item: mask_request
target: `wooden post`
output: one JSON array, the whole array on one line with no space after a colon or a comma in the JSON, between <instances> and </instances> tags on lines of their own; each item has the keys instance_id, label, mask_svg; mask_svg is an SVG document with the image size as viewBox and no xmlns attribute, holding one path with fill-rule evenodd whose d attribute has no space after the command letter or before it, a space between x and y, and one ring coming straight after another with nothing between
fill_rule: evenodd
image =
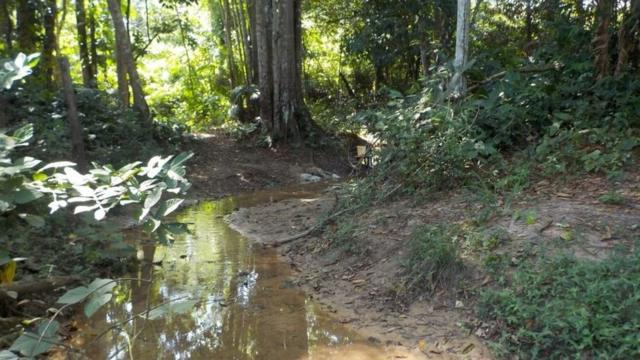
<instances>
[{"instance_id":1,"label":"wooden post","mask_svg":"<svg viewBox=\"0 0 640 360\"><path fill-rule=\"evenodd\" d=\"M59 57L58 60L63 86L63 90L67 111L67 116L69 123L71 133L72 151L72 156L78 167L81 172L86 172L88 168L84 143L83 129L80 123L78 115L76 98L70 73L68 59L65 57Z\"/></svg>"}]
</instances>

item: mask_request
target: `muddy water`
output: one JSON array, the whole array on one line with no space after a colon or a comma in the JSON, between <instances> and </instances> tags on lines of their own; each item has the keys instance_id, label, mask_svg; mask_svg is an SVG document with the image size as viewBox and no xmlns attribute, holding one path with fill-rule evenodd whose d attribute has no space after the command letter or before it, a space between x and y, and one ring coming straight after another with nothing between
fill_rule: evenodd
<instances>
[{"instance_id":1,"label":"muddy water","mask_svg":"<svg viewBox=\"0 0 640 360\"><path fill-rule=\"evenodd\" d=\"M91 359L270 359L278 360L297 359L386 359L394 356L371 345L322 311L302 292L288 281L290 267L281 261L274 250L254 245L228 227L222 217L237 208L293 197L314 196L304 191L258 193L248 197L232 198L196 204L181 213L177 219L190 224L191 234L178 237L172 247L141 246L138 256L144 259L137 272L129 276L141 280L128 282L119 288L112 305L92 318L90 323L81 324L79 333L83 334L72 341L74 347L84 349ZM167 302L194 299L198 303L184 314L172 313L159 320L146 320L135 315Z\"/></svg>"}]
</instances>

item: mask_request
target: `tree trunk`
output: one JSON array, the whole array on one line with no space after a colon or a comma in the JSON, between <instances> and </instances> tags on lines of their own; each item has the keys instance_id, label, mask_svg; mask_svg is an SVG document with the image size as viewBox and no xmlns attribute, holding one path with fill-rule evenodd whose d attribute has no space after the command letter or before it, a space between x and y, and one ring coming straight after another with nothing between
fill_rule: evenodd
<instances>
[{"instance_id":1,"label":"tree trunk","mask_svg":"<svg viewBox=\"0 0 640 360\"><path fill-rule=\"evenodd\" d=\"M456 23L456 43L454 63L454 74L451 81L450 88L453 96L457 97L464 96L466 86L463 73L467 64L468 57L469 31L470 0L458 0L457 16Z\"/></svg>"},{"instance_id":2,"label":"tree trunk","mask_svg":"<svg viewBox=\"0 0 640 360\"><path fill-rule=\"evenodd\" d=\"M258 64L258 49L257 45L256 22L256 0L247 0L247 9L249 16L249 37L250 57L251 77L250 82L253 84L258 84L259 80L258 73L259 75Z\"/></svg>"},{"instance_id":3,"label":"tree trunk","mask_svg":"<svg viewBox=\"0 0 640 360\"><path fill-rule=\"evenodd\" d=\"M640 0L631 0L629 11L625 16L619 30L618 41L618 59L614 75L619 76L624 73L629 63L630 57L638 43L637 34L640 29Z\"/></svg>"},{"instance_id":4,"label":"tree trunk","mask_svg":"<svg viewBox=\"0 0 640 360\"><path fill-rule=\"evenodd\" d=\"M81 60L83 83L85 87L95 87L95 77L93 73L90 59L88 38L87 33L87 20L85 4L85 0L75 0L76 26L80 60Z\"/></svg>"},{"instance_id":5,"label":"tree trunk","mask_svg":"<svg viewBox=\"0 0 640 360\"><path fill-rule=\"evenodd\" d=\"M35 1L25 0L19 0L17 8L17 38L20 51L28 54L36 52L38 39L36 26L40 23L36 17Z\"/></svg>"},{"instance_id":6,"label":"tree trunk","mask_svg":"<svg viewBox=\"0 0 640 360\"><path fill-rule=\"evenodd\" d=\"M231 86L231 88L235 88L238 84L238 79L234 57L233 50L232 32L231 17L231 12L229 8L229 0L223 0L221 7L222 12L223 16L224 36L225 45L227 54L227 62Z\"/></svg>"},{"instance_id":7,"label":"tree trunk","mask_svg":"<svg viewBox=\"0 0 640 360\"><path fill-rule=\"evenodd\" d=\"M10 15L9 4L9 0L0 0L0 32L1 40L4 44L4 48L6 52L10 52L12 49L12 34L13 26L12 21Z\"/></svg>"},{"instance_id":8,"label":"tree trunk","mask_svg":"<svg viewBox=\"0 0 640 360\"><path fill-rule=\"evenodd\" d=\"M418 19L418 23L420 40L419 48L420 52L420 75L426 78L429 74L430 63L429 54L429 42L428 35L426 29L426 19L423 15Z\"/></svg>"},{"instance_id":9,"label":"tree trunk","mask_svg":"<svg viewBox=\"0 0 640 360\"><path fill-rule=\"evenodd\" d=\"M256 12L255 20L257 53L258 72L260 95L260 116L261 120L269 133L273 128L273 70L271 65L272 61L272 50L271 46L272 26L271 20L272 8L271 0L255 0Z\"/></svg>"},{"instance_id":10,"label":"tree trunk","mask_svg":"<svg viewBox=\"0 0 640 360\"><path fill-rule=\"evenodd\" d=\"M54 53L57 48L56 24L57 10L57 4L56 0L47 0L45 11L43 18L45 33L43 44L43 48L40 67L41 71L40 75L46 86L50 89L54 89L54 75L56 66L56 62Z\"/></svg>"},{"instance_id":11,"label":"tree trunk","mask_svg":"<svg viewBox=\"0 0 640 360\"><path fill-rule=\"evenodd\" d=\"M594 47L594 65L596 73L596 77L600 79L609 75L610 73L610 60L609 45L610 41L609 30L612 14L612 9L613 5L611 0L597 0L596 9L596 28L594 38L592 42Z\"/></svg>"},{"instance_id":12,"label":"tree trunk","mask_svg":"<svg viewBox=\"0 0 640 360\"><path fill-rule=\"evenodd\" d=\"M119 67L118 71L119 87L121 91L121 96L125 95L122 91L121 82L122 71L126 71L132 91L134 102L133 106L144 121L150 121L150 112L142 88L141 82L137 70L136 64L132 54L131 45L122 16L119 0L108 0L108 4L115 30L116 36L116 56L118 59Z\"/></svg>"},{"instance_id":13,"label":"tree trunk","mask_svg":"<svg viewBox=\"0 0 640 360\"><path fill-rule=\"evenodd\" d=\"M72 152L72 156L78 167L81 172L87 172L87 160L84 142L83 129L80 123L78 115L76 98L70 73L68 61L66 57L59 57L58 60L63 86L64 97L67 109L67 115L71 132Z\"/></svg>"},{"instance_id":14,"label":"tree trunk","mask_svg":"<svg viewBox=\"0 0 640 360\"><path fill-rule=\"evenodd\" d=\"M90 61L90 69L92 76L93 86L97 88L98 64L99 61L97 49L96 26L96 16L95 12L96 10L94 4L90 1L89 20L89 38L90 44L89 48L91 60Z\"/></svg>"}]
</instances>

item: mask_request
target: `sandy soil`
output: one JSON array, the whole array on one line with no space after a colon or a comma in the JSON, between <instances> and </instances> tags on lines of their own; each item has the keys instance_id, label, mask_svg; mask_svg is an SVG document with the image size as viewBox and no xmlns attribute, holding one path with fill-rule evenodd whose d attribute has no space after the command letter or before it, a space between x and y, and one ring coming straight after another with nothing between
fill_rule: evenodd
<instances>
[{"instance_id":1,"label":"sandy soil","mask_svg":"<svg viewBox=\"0 0 640 360\"><path fill-rule=\"evenodd\" d=\"M356 215L356 230L353 241L363 252L353 255L331 245L335 224L329 223L323 233L303 238L292 244L280 248L282 255L296 271L296 283L312 294L344 323L349 325L375 342L404 345L413 350L420 350L427 358L463 358L480 359L491 358L485 341L496 335L492 325L480 322L473 315L475 290L494 285L492 280L478 265L482 256L477 253L464 253L464 259L468 266L464 290L442 290L431 296L406 301L400 297L403 253L412 230L420 224L448 223L467 224L476 216L481 208L468 191L442 194L436 199L420 202L409 199L395 200ZM564 183L541 180L509 207L504 206L505 199L498 199L496 205L500 210L489 221L489 228L501 229L506 235L493 251L510 256L514 265L535 254L528 251L532 244L543 244L549 248L572 252L578 256L594 259L604 258L617 244L630 244L640 233L640 190L637 186L640 176L633 174L621 183L612 183L601 177L594 176ZM332 191L328 189L323 193L305 198L278 202L240 210L226 218L233 228L255 241L268 245L308 229L332 209L335 201ZM625 197L625 204L605 205L598 198L613 188Z\"/></svg>"}]
</instances>

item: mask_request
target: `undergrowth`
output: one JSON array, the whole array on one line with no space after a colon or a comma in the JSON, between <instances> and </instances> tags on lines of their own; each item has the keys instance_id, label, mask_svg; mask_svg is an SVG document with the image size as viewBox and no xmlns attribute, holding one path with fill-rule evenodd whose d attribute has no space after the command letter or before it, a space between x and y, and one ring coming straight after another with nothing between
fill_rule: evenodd
<instances>
[{"instance_id":1,"label":"undergrowth","mask_svg":"<svg viewBox=\"0 0 640 360\"><path fill-rule=\"evenodd\" d=\"M582 358L627 359L640 357L640 250L628 253L620 252L601 262L578 259L566 255L547 258L525 263L514 273L511 283L504 288L487 290L481 296L477 311L481 318L495 321L499 328L500 334L493 345L496 353L504 357L535 358Z\"/></svg>"},{"instance_id":2,"label":"undergrowth","mask_svg":"<svg viewBox=\"0 0 640 360\"><path fill-rule=\"evenodd\" d=\"M409 244L408 255L404 261L405 277L405 289L408 294L425 291L432 292L439 288L450 286L464 269L464 265L460 257L459 250L460 233L457 226L449 224L425 225L417 227L412 233Z\"/></svg>"}]
</instances>

